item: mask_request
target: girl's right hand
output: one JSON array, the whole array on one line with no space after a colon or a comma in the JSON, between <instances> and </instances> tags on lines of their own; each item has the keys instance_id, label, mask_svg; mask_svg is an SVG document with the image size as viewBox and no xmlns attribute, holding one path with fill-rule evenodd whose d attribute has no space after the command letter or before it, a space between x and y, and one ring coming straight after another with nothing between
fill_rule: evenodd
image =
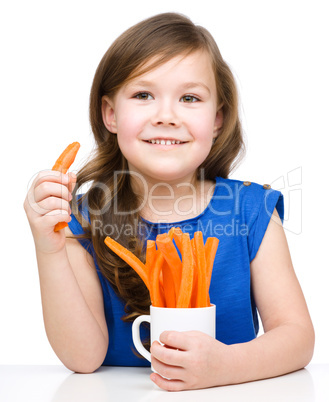
<instances>
[{"instance_id":1,"label":"girl's right hand","mask_svg":"<svg viewBox=\"0 0 329 402\"><path fill-rule=\"evenodd\" d=\"M72 198L71 194L75 186L76 178L74 173L63 174L59 172L50 170L39 173L33 182L28 192L24 203L24 207L32 232L37 250L44 253L54 253L60 251L65 245L65 230L61 230L57 232L53 231L55 226L58 222L69 222L71 219L70 215L71 213L70 202Z\"/></svg>"}]
</instances>

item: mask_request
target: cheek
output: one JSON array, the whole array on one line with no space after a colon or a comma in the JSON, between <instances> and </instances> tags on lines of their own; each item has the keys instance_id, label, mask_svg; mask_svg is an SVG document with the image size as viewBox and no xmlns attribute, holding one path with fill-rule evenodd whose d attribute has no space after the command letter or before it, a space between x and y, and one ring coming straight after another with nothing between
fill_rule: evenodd
<instances>
[{"instance_id":1,"label":"cheek","mask_svg":"<svg viewBox=\"0 0 329 402\"><path fill-rule=\"evenodd\" d=\"M214 117L209 113L207 114L201 114L195 115L193 116L193 120L191 122L191 128L198 140L206 143L210 141L211 142L212 142L214 127Z\"/></svg>"},{"instance_id":2,"label":"cheek","mask_svg":"<svg viewBox=\"0 0 329 402\"><path fill-rule=\"evenodd\" d=\"M136 152L138 148L138 134L142 131L140 119L137 114L132 113L125 111L124 113L120 113L120 117L117 121L117 134L118 144L121 151L126 158L126 159L130 159Z\"/></svg>"},{"instance_id":3,"label":"cheek","mask_svg":"<svg viewBox=\"0 0 329 402\"><path fill-rule=\"evenodd\" d=\"M130 109L126 108L126 109L121 111L118 115L117 121L118 133L131 138L137 135L144 126L144 122L143 113L139 110L134 109L136 108Z\"/></svg>"}]
</instances>

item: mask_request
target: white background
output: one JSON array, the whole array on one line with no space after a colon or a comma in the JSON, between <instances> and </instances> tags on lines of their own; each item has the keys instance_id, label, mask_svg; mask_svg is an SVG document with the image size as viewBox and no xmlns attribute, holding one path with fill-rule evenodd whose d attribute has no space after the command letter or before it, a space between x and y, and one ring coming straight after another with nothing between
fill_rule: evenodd
<instances>
[{"instance_id":1,"label":"white background","mask_svg":"<svg viewBox=\"0 0 329 402\"><path fill-rule=\"evenodd\" d=\"M88 155L93 143L88 117L88 98L93 75L102 56L115 38L131 25L158 12L177 11L188 15L193 21L206 27L215 37L224 58L230 65L236 78L241 98L241 112L248 148L247 157L231 177L270 184L284 193L286 210L285 227L295 269L305 294L315 327L317 340L313 363L329 362L328 331L328 311L329 305L328 276L328 178L327 159L329 71L328 50L329 27L326 1L281 0L271 1L234 0L172 1L68 1L11 1L0 3L1 72L0 76L1 116L1 171L2 175L1 202L0 331L0 364L55 364L60 363L48 343L43 325L39 286L33 241L22 206L29 183L37 172L50 167L65 146L72 141L79 141L82 146L74 167L75 171Z\"/></svg>"}]
</instances>

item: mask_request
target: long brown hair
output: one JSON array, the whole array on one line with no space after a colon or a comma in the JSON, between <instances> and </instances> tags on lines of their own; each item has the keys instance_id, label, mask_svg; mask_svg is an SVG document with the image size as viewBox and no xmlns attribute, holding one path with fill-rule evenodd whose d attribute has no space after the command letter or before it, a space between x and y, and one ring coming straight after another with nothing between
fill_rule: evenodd
<instances>
[{"instance_id":1,"label":"long brown hair","mask_svg":"<svg viewBox=\"0 0 329 402\"><path fill-rule=\"evenodd\" d=\"M163 13L147 19L133 26L116 39L104 55L96 71L90 94L90 121L96 144L93 156L79 172L77 178L76 192L85 184L91 185L79 202L87 205L89 212L90 222L78 212L76 197L71 208L85 230L85 237L92 241L98 263L102 273L126 304L124 320L130 321L140 314L146 314L149 310L150 300L148 290L135 271L109 250L104 243L104 238L115 228L121 233L119 242L143 260L145 255L142 236L139 231L141 219L138 213L139 199L133 191L130 180L127 161L120 151L117 140L117 136L108 131L104 124L101 110L103 96L113 97L120 88L130 80L154 68L179 55L187 55L200 50L207 51L211 60L215 77L218 97L218 105L222 105L224 121L217 138L208 156L198 170L204 172L203 179L214 180L216 176L227 177L244 153L244 146L238 113L238 95L233 75L221 55L216 43L210 33L204 28L193 23L185 16L175 13Z\"/></svg>"}]
</instances>

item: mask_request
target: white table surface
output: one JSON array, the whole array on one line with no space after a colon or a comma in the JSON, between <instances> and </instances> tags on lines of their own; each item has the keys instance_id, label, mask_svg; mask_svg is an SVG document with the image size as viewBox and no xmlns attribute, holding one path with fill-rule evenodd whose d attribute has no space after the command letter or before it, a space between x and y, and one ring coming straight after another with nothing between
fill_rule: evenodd
<instances>
[{"instance_id":1,"label":"white table surface","mask_svg":"<svg viewBox=\"0 0 329 402\"><path fill-rule=\"evenodd\" d=\"M156 387L149 378L151 372L149 368L119 367L102 367L93 374L76 374L59 365L35 366L27 366L4 365L0 366L0 402L14 402L19 401L30 402L106 402L114 401L123 402L127 401L140 402L159 402L168 401L172 402L215 401L230 402L234 401L245 402L309 402L313 401L322 402L329 402L329 364L310 364L307 368L284 376L250 383L192 391L174 392L166 392Z\"/></svg>"}]
</instances>

